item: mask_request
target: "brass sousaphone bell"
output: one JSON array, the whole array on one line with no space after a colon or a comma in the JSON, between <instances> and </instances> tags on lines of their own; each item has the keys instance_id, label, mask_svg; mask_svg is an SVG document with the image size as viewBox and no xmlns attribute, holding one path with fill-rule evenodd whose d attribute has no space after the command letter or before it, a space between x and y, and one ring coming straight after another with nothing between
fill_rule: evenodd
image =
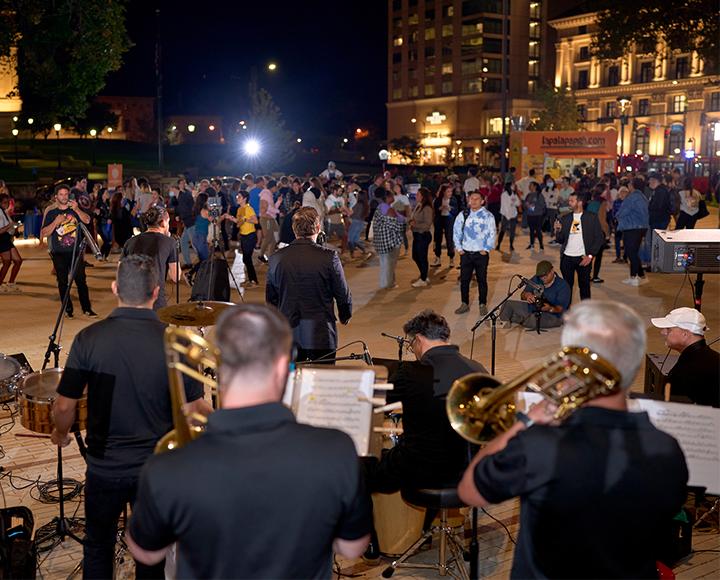
<instances>
[{"instance_id":1,"label":"brass sousaphone bell","mask_svg":"<svg viewBox=\"0 0 720 580\"><path fill-rule=\"evenodd\" d=\"M446 400L446 411L453 429L464 438L472 443L482 445L509 429L515 423L516 407L516 393L524 389L538 393L557 407L553 418L563 420L587 401L616 392L620 389L621 378L619 372L608 362L588 348L580 347L565 347L545 362L529 370L507 383L502 384L492 376L482 373L467 374L453 383Z\"/></svg>"}]
</instances>

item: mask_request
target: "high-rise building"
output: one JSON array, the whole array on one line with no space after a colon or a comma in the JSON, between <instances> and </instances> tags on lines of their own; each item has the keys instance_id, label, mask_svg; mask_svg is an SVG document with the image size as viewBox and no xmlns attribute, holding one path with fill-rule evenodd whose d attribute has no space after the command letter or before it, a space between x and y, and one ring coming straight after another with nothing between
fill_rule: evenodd
<instances>
[{"instance_id":1,"label":"high-rise building","mask_svg":"<svg viewBox=\"0 0 720 580\"><path fill-rule=\"evenodd\" d=\"M596 13L588 10L589 4L585 4L548 22L557 32L555 86L559 89L573 91L578 107L578 115L589 131L618 130L618 154L629 165L635 167L651 160L653 166L687 165L686 156L695 155L696 172L720 165L720 79L717 68L711 70L695 52L671 52L659 41L659 51L656 55L629 54L614 61L601 61L591 54L592 37L597 32Z\"/></svg>"},{"instance_id":2,"label":"high-rise building","mask_svg":"<svg viewBox=\"0 0 720 580\"><path fill-rule=\"evenodd\" d=\"M463 163L491 164L498 151L502 129L502 109L503 95L502 76L503 0L388 0L388 138L393 162L426 164ZM538 106L532 98L542 80L551 81L554 69L554 43L548 36L548 0L507 0L507 125L519 129L526 125ZM398 140L413 144L412 150L392 146ZM420 149L415 151L414 142L419 142Z\"/></svg>"}]
</instances>

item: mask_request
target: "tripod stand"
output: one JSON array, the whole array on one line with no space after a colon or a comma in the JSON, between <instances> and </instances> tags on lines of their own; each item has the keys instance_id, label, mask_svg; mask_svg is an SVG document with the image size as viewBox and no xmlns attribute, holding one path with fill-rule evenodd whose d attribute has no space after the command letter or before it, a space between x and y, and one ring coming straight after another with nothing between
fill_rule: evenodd
<instances>
[{"instance_id":1,"label":"tripod stand","mask_svg":"<svg viewBox=\"0 0 720 580\"><path fill-rule=\"evenodd\" d=\"M220 246L219 236L218 238L220 224L216 226L213 230L212 246L210 254L210 269L208 283L208 290L206 294L208 301L212 299L214 288L214 272L215 254L219 252L222 257L222 259L225 263L230 276L242 302L244 302L244 297L236 280L224 251Z\"/></svg>"}]
</instances>

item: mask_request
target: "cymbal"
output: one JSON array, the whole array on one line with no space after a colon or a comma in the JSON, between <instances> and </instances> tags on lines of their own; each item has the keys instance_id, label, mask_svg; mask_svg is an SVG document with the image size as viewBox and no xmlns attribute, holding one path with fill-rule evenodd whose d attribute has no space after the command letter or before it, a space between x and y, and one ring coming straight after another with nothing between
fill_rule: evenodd
<instances>
[{"instance_id":1,"label":"cymbal","mask_svg":"<svg viewBox=\"0 0 720 580\"><path fill-rule=\"evenodd\" d=\"M199 327L215 325L221 313L227 308L234 306L235 303L215 301L205 301L203 302L191 302L167 306L158 310L157 313L160 320L168 324L172 324L178 326L186 326Z\"/></svg>"}]
</instances>

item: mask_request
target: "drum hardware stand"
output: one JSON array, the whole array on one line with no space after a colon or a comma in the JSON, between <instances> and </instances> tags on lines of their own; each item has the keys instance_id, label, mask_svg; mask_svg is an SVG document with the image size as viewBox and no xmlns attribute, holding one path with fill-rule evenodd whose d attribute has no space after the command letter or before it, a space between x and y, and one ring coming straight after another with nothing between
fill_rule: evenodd
<instances>
[{"instance_id":1,"label":"drum hardware stand","mask_svg":"<svg viewBox=\"0 0 720 580\"><path fill-rule=\"evenodd\" d=\"M519 290L526 285L521 280L517 287L510 292L504 299L490 310L483 318L479 319L471 329L472 335L470 359L474 358L473 357L476 330L487 320L491 320L491 374L495 375L496 346L497 332L496 322L499 316L499 312L506 302Z\"/></svg>"}]
</instances>

